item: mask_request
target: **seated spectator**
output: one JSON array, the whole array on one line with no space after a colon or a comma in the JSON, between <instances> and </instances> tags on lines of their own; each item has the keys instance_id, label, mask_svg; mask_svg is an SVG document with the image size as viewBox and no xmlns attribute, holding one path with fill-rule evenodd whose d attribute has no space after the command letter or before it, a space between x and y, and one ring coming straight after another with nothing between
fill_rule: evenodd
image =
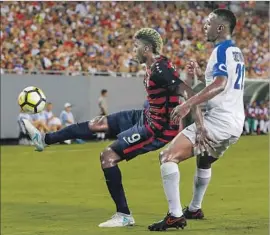
<instances>
[{"instance_id":1,"label":"seated spectator","mask_svg":"<svg viewBox=\"0 0 270 235\"><path fill-rule=\"evenodd\" d=\"M49 131L53 131L54 132L60 129L61 129L62 125L61 124L61 120L57 117L54 115L52 111L53 107L52 103L48 102L46 105L46 110L44 112L48 128L49 128Z\"/></svg>"},{"instance_id":2,"label":"seated spectator","mask_svg":"<svg viewBox=\"0 0 270 235\"><path fill-rule=\"evenodd\" d=\"M69 103L65 103L64 108L65 109L61 112L60 117L61 122L63 127L65 127L75 123L74 117L71 111L72 107L73 106ZM80 139L79 139L74 140L78 143L84 143L84 141ZM64 143L71 144L71 140L67 140L63 142L66 142Z\"/></svg>"},{"instance_id":3,"label":"seated spectator","mask_svg":"<svg viewBox=\"0 0 270 235\"><path fill-rule=\"evenodd\" d=\"M75 123L74 118L74 117L71 111L72 107L73 106L69 103L65 103L64 108L65 109L61 112L60 117L61 122L63 127L65 127Z\"/></svg>"},{"instance_id":4,"label":"seated spectator","mask_svg":"<svg viewBox=\"0 0 270 235\"><path fill-rule=\"evenodd\" d=\"M47 133L49 131L49 127L48 127L46 118L45 113L45 111L42 111L42 112L34 114L31 115L31 117L35 127L42 133Z\"/></svg>"}]
</instances>

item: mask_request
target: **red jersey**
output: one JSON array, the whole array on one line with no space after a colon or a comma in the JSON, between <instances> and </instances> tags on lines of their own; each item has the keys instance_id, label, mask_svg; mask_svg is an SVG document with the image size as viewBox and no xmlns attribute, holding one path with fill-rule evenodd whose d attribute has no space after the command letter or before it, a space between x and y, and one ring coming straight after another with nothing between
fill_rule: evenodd
<instances>
[{"instance_id":1,"label":"red jersey","mask_svg":"<svg viewBox=\"0 0 270 235\"><path fill-rule=\"evenodd\" d=\"M160 140L164 142L168 142L172 140L172 138L178 134L179 126L174 124L170 120L170 116L171 112L179 103L179 97L172 92L172 87L178 85L182 82L180 79L178 74L175 69L170 60L163 56L160 56L154 64L149 68L147 70L144 80L144 84L148 95L147 97L149 104L149 108L145 109L146 125L158 138Z\"/></svg>"}]
</instances>

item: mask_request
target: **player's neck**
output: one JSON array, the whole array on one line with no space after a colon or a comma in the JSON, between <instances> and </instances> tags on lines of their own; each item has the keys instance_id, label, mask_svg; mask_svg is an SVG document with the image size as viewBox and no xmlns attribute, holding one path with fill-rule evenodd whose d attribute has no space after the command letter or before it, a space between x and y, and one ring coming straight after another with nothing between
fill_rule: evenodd
<instances>
[{"instance_id":1,"label":"player's neck","mask_svg":"<svg viewBox=\"0 0 270 235\"><path fill-rule=\"evenodd\" d=\"M231 36L229 35L225 35L220 37L215 41L215 45L224 42L222 41L231 40Z\"/></svg>"},{"instance_id":2,"label":"player's neck","mask_svg":"<svg viewBox=\"0 0 270 235\"><path fill-rule=\"evenodd\" d=\"M150 68L156 61L159 56L152 54L152 55L148 57L146 62L147 68Z\"/></svg>"}]
</instances>

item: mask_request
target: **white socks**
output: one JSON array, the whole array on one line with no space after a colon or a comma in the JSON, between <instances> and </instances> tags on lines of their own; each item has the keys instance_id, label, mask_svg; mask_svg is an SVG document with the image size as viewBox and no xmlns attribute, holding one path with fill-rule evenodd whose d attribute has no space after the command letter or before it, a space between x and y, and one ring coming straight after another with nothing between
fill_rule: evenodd
<instances>
[{"instance_id":1,"label":"white socks","mask_svg":"<svg viewBox=\"0 0 270 235\"><path fill-rule=\"evenodd\" d=\"M97 134L97 138L99 138L103 140L105 139L105 132L98 132Z\"/></svg>"},{"instance_id":2,"label":"white socks","mask_svg":"<svg viewBox=\"0 0 270 235\"><path fill-rule=\"evenodd\" d=\"M211 168L209 169L203 169L197 168L197 171L194 178L193 198L189 206L189 211L196 211L201 208L202 201L208 185L210 181L211 177Z\"/></svg>"},{"instance_id":3,"label":"white socks","mask_svg":"<svg viewBox=\"0 0 270 235\"><path fill-rule=\"evenodd\" d=\"M179 186L180 180L180 174L179 169L177 164L173 162L167 162L163 164L162 164L160 168L161 168L161 174L165 193L169 206L169 213L174 216L176 217L180 217L183 215L180 200Z\"/></svg>"}]
</instances>

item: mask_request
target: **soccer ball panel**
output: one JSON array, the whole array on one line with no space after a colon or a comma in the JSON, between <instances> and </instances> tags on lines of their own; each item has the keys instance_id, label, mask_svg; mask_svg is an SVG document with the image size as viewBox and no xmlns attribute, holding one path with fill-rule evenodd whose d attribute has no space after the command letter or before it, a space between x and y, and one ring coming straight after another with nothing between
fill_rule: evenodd
<instances>
[{"instance_id":1,"label":"soccer ball panel","mask_svg":"<svg viewBox=\"0 0 270 235\"><path fill-rule=\"evenodd\" d=\"M19 94L18 99L18 103L21 107L25 101L26 95L27 93L23 91Z\"/></svg>"},{"instance_id":2,"label":"soccer ball panel","mask_svg":"<svg viewBox=\"0 0 270 235\"><path fill-rule=\"evenodd\" d=\"M29 92L27 95L27 101L26 99L27 103L34 105L38 105L37 104L41 98L41 96L35 91L33 92Z\"/></svg>"},{"instance_id":3,"label":"soccer ball panel","mask_svg":"<svg viewBox=\"0 0 270 235\"><path fill-rule=\"evenodd\" d=\"M37 88L33 86L28 86L30 87L26 87L23 91L29 92L30 91L36 90Z\"/></svg>"},{"instance_id":4,"label":"soccer ball panel","mask_svg":"<svg viewBox=\"0 0 270 235\"><path fill-rule=\"evenodd\" d=\"M29 113L35 113L35 107L28 105L30 104L25 104L22 108L24 112Z\"/></svg>"},{"instance_id":5,"label":"soccer ball panel","mask_svg":"<svg viewBox=\"0 0 270 235\"><path fill-rule=\"evenodd\" d=\"M44 110L45 106L46 106L46 102L42 100L41 103L36 106L36 112L38 113Z\"/></svg>"},{"instance_id":6,"label":"soccer ball panel","mask_svg":"<svg viewBox=\"0 0 270 235\"><path fill-rule=\"evenodd\" d=\"M42 90L40 89L38 89L39 94L40 94L43 99L47 99L46 98Z\"/></svg>"}]
</instances>

